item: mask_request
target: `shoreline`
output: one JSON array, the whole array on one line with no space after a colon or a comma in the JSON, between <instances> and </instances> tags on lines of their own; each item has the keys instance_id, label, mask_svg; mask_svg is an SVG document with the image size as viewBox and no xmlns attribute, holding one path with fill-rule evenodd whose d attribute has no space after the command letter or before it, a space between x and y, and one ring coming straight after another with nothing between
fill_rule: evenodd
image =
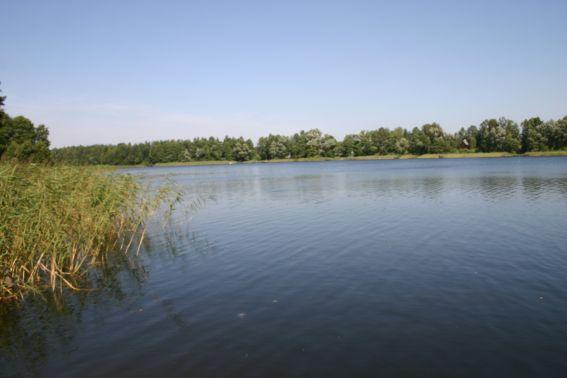
<instances>
[{"instance_id":1,"label":"shoreline","mask_svg":"<svg viewBox=\"0 0 567 378\"><path fill-rule=\"evenodd\" d=\"M307 162L342 161L363 161L386 160L440 159L450 159L493 158L531 157L567 157L567 151L562 150L558 151L531 152L523 153L491 152L484 153L480 152L462 153L448 153L434 154L414 155L410 154L400 155L376 155L352 157L320 157L287 159L257 160L252 160L240 162L223 160L159 163L152 166L157 167L195 166L220 165L245 164L271 164L284 163ZM131 166L116 166L119 167L147 167L144 165L133 165Z\"/></svg>"}]
</instances>

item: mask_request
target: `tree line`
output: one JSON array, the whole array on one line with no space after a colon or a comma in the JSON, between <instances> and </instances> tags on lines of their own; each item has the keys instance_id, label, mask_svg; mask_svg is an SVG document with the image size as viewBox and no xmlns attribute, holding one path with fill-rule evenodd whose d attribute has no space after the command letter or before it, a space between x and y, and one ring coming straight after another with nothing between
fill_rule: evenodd
<instances>
[{"instance_id":1,"label":"tree line","mask_svg":"<svg viewBox=\"0 0 567 378\"><path fill-rule=\"evenodd\" d=\"M543 121L537 117L524 120L520 126L515 122L505 118L484 120L480 125L461 129L456 133L445 132L438 123L431 123L409 130L401 128L390 129L382 128L348 135L341 141L316 129L301 131L291 136L271 134L260 138L255 145L250 139L226 137L222 140L213 137L188 140L168 140L133 144L127 143L107 145L78 146L59 148L51 151L54 162L82 165L93 164L127 165L219 160L236 161L309 158L324 157L350 157L375 155L432 154L455 152L504 152L517 153L533 151L543 151L567 149L567 117L557 120Z\"/></svg>"},{"instance_id":2,"label":"tree line","mask_svg":"<svg viewBox=\"0 0 567 378\"><path fill-rule=\"evenodd\" d=\"M45 162L51 160L50 143L48 138L49 134L48 129L43 125L36 126L28 119L22 116L18 116L13 118L6 113L3 108L6 96L0 96L0 160L14 160L32 162Z\"/></svg>"},{"instance_id":3,"label":"tree line","mask_svg":"<svg viewBox=\"0 0 567 378\"><path fill-rule=\"evenodd\" d=\"M322 133L319 129L301 131L290 136L272 134L260 138L255 145L251 139L227 137L221 140L213 137L188 140L168 140L140 143L123 143L112 145L73 146L49 150L48 129L42 125L36 126L24 116L11 117L3 111L5 97L0 97L0 159L5 160L13 159L32 162L49 162L78 165L152 165L158 163L202 161L240 161L281 159L351 157L376 155L431 154L454 152L504 152L517 153L533 151L567 150L567 116L557 120L542 121L539 117L524 120L520 125L508 118L488 119L478 125L462 128L456 133L445 132L439 124L431 123L409 130L399 127L394 129L380 128L347 135L340 141L331 135Z\"/></svg>"}]
</instances>

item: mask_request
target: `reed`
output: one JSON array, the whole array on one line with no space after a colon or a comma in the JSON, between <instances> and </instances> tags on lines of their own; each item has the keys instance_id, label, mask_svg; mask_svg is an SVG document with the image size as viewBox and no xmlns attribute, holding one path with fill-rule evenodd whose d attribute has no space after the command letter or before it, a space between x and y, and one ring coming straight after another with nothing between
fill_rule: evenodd
<instances>
[{"instance_id":1,"label":"reed","mask_svg":"<svg viewBox=\"0 0 567 378\"><path fill-rule=\"evenodd\" d=\"M111 253L137 253L144 239L146 222L166 200L173 204L172 189L165 187L151 191L144 188L134 176L123 174L111 174L108 170L94 167L55 167L15 164L0 164L0 300L21 298L30 293L42 294L46 291L59 292L65 289L88 290L90 273L104 265ZM179 195L175 194L175 200L179 200Z\"/></svg>"}]
</instances>

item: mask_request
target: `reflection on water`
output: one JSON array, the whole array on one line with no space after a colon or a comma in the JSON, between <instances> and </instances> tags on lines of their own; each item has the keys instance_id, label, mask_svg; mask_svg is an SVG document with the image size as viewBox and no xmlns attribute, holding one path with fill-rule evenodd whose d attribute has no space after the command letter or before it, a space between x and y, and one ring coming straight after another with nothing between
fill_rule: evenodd
<instances>
[{"instance_id":1,"label":"reflection on water","mask_svg":"<svg viewBox=\"0 0 567 378\"><path fill-rule=\"evenodd\" d=\"M83 311L93 303L128 303L131 297L137 295L142 283L147 276L147 272L141 261L134 256L127 256L123 254L117 254L97 271L93 272L91 290L71 293L67 290L53 294L47 293L42 296L30 296L23 303L7 302L0 307L0 366L15 374L26 375L38 375L41 371L41 367L48 362L49 353L55 346L67 348L72 341L75 333L81 322Z\"/></svg>"},{"instance_id":2,"label":"reflection on water","mask_svg":"<svg viewBox=\"0 0 567 378\"><path fill-rule=\"evenodd\" d=\"M145 256L119 253L110 256L100 268L92 272L89 278L90 284L80 291L47 292L39 296L29 296L22 302L4 302L0 308L0 373L8 372L15 376L33 376L42 375L42 368L48 363L50 351L55 348L71 352L78 348L74 344L75 336L85 321L100 323L108 310L116 307L132 313L143 311L136 303L136 299L140 297L144 282L148 279L151 268L147 259L178 255L176 247L182 242L194 244L196 252L213 248L207 243L206 238L172 224L167 217L164 222L157 218L149 226L164 231L157 235L146 237L142 243ZM167 315L182 325L184 321L176 314L168 300L154 294L154 300L161 305ZM193 199L188 206L179 208L180 214L187 214L186 209L195 210L203 206L203 199ZM84 320L86 311L89 320Z\"/></svg>"},{"instance_id":3,"label":"reflection on water","mask_svg":"<svg viewBox=\"0 0 567 378\"><path fill-rule=\"evenodd\" d=\"M29 300L20 309L3 307L0 317L0 372L5 375L88 376L234 376L529 376L562 377L567 371L567 326L567 177L567 158L512 158L489 159L335 162L133 169L156 184L168 177L197 198L206 198L206 205L194 211L174 213L168 233L157 223L149 229L150 240L137 261L121 261L99 278L102 290L53 301Z\"/></svg>"}]
</instances>

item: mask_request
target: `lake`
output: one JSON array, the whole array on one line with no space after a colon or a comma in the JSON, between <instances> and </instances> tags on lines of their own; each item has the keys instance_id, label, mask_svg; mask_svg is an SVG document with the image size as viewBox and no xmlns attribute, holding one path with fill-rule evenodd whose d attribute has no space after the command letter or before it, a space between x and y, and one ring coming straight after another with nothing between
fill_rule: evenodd
<instances>
[{"instance_id":1,"label":"lake","mask_svg":"<svg viewBox=\"0 0 567 378\"><path fill-rule=\"evenodd\" d=\"M103 377L186 376L199 377L347 377L351 376L442 377L567 377L567 158L525 158L356 161L149 168L128 170L155 184L168 179L187 192L187 202L196 206L175 212L168 230L157 220L149 229L149 240L137 261L111 275L103 291L79 296L67 304L32 302L3 316L0 332L0 376Z\"/></svg>"}]
</instances>

